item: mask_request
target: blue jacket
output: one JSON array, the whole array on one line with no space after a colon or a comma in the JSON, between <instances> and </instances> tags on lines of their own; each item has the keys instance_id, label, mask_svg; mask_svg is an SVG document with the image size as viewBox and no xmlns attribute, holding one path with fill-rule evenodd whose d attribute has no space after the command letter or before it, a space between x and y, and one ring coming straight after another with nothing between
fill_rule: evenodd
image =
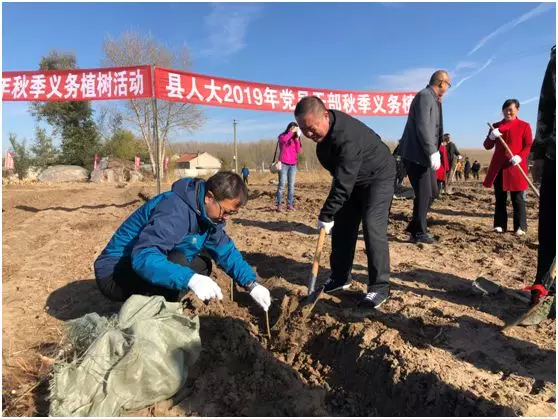
<instances>
[{"instance_id":1,"label":"blue jacket","mask_svg":"<svg viewBox=\"0 0 558 419\"><path fill-rule=\"evenodd\" d=\"M250 173L249 169L246 167L244 167L241 171L242 176L244 177L248 177Z\"/></svg>"},{"instance_id":2,"label":"blue jacket","mask_svg":"<svg viewBox=\"0 0 558 419\"><path fill-rule=\"evenodd\" d=\"M112 274L117 263L123 258L131 258L132 266L136 273L149 282L169 289L180 290L187 289L188 282L195 273L192 269L169 261L166 256L173 250L180 250L190 262L204 249L223 270L241 286L245 286L256 280L256 274L244 259L224 230L224 223L214 223L207 216L204 202L206 181L199 179L185 178L173 183L171 191L156 196L137 209L117 230L94 264L96 278L107 277Z\"/></svg>"}]
</instances>

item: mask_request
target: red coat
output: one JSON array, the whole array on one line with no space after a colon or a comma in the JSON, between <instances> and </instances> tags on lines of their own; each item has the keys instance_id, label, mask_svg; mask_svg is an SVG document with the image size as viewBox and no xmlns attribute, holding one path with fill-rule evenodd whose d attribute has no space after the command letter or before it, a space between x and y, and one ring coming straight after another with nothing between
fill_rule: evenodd
<instances>
[{"instance_id":1,"label":"red coat","mask_svg":"<svg viewBox=\"0 0 558 419\"><path fill-rule=\"evenodd\" d=\"M448 154L445 146L444 145L440 145L439 150L441 158L441 164L439 168L436 172L436 177L438 181L446 181L446 173L450 170Z\"/></svg>"},{"instance_id":2,"label":"red coat","mask_svg":"<svg viewBox=\"0 0 558 419\"><path fill-rule=\"evenodd\" d=\"M528 188L528 184L521 174L518 168L514 167L509 161L511 157L506 152L499 140L492 141L487 137L484 142L485 149L489 150L495 148L483 185L486 187L492 187L499 171L502 170L503 182L503 191L523 191ZM503 138L514 155L519 155L522 160L520 165L527 174L527 158L529 154L533 140L530 124L517 118L511 121L503 120L492 125L500 129Z\"/></svg>"}]
</instances>

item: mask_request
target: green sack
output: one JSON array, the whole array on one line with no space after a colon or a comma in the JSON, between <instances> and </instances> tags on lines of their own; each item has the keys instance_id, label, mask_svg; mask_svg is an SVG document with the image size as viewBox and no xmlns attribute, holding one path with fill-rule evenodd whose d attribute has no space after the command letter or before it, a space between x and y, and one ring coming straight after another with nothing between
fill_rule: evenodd
<instances>
[{"instance_id":1,"label":"green sack","mask_svg":"<svg viewBox=\"0 0 558 419\"><path fill-rule=\"evenodd\" d=\"M80 345L87 347L83 355L69 363L56 363L50 386L50 416L119 416L126 410L139 409L169 398L176 394L185 383L188 370L198 359L201 348L198 317L190 318L183 315L181 303L170 303L160 296L148 297L133 294L123 305L117 318L108 319L92 313L68 322L67 334L77 350Z\"/></svg>"}]
</instances>

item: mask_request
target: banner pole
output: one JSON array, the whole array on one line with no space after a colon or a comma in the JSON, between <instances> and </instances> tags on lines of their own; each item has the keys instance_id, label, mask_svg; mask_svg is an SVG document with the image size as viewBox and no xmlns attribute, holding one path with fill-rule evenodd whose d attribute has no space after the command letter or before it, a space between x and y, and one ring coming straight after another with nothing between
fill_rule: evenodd
<instances>
[{"instance_id":1,"label":"banner pole","mask_svg":"<svg viewBox=\"0 0 558 419\"><path fill-rule=\"evenodd\" d=\"M236 119L233 119L233 123L234 139L234 157L235 169L235 173L239 174L238 173L238 162L237 147L236 128L237 123Z\"/></svg>"},{"instance_id":2,"label":"banner pole","mask_svg":"<svg viewBox=\"0 0 558 419\"><path fill-rule=\"evenodd\" d=\"M157 190L157 194L161 194L161 190L160 167L160 150L158 130L157 111L157 103L155 87L155 74L154 70L156 65L151 65L152 74L152 89L153 93L152 98L153 129L153 135L155 140L156 146L156 174Z\"/></svg>"}]
</instances>

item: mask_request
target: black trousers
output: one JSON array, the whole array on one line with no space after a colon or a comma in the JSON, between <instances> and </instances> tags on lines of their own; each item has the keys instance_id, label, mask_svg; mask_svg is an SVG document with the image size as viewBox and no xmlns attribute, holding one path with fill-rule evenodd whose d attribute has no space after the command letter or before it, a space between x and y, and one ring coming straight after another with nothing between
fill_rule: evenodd
<instances>
[{"instance_id":1,"label":"black trousers","mask_svg":"<svg viewBox=\"0 0 558 419\"><path fill-rule=\"evenodd\" d=\"M507 200L508 192L503 190L503 186L502 171L500 171L497 176L494 183L495 199L496 203L495 204L494 227L501 227L505 232L507 229L507 221L508 217L507 212ZM515 192L509 192L511 198L513 209L513 230L517 231L520 227L523 231L527 231L526 208L523 191L517 191Z\"/></svg>"},{"instance_id":2,"label":"black trousers","mask_svg":"<svg viewBox=\"0 0 558 419\"><path fill-rule=\"evenodd\" d=\"M248 184L248 176L243 176L243 180L245 184Z\"/></svg>"},{"instance_id":3,"label":"black trousers","mask_svg":"<svg viewBox=\"0 0 558 419\"><path fill-rule=\"evenodd\" d=\"M473 179L479 180L479 172L477 171L475 172L474 170L472 173Z\"/></svg>"},{"instance_id":4,"label":"black trousers","mask_svg":"<svg viewBox=\"0 0 558 419\"><path fill-rule=\"evenodd\" d=\"M541 179L539 210L539 215L538 238L539 242L537 266L537 271L535 283L540 283L546 273L549 269L556 254L556 162L545 157Z\"/></svg>"},{"instance_id":5,"label":"black trousers","mask_svg":"<svg viewBox=\"0 0 558 419\"><path fill-rule=\"evenodd\" d=\"M155 285L145 280L134 271L132 267L130 258L122 258L116 266L112 275L102 278L97 277L96 280L98 287L103 295L113 301L126 301L132 294L147 295L145 296L159 295L163 296L167 301L174 302L178 301L185 295L187 291L179 291ZM168 260L181 265L189 267L197 273L208 276L211 274L212 268L211 258L205 255L196 256L190 263L186 258L182 252L174 251L168 254Z\"/></svg>"},{"instance_id":6,"label":"black trousers","mask_svg":"<svg viewBox=\"0 0 558 419\"><path fill-rule=\"evenodd\" d=\"M395 187L395 193L397 193L400 189L402 185L404 179L407 174L402 160L400 160L402 159L396 160L396 166Z\"/></svg>"},{"instance_id":7,"label":"black trousers","mask_svg":"<svg viewBox=\"0 0 558 419\"><path fill-rule=\"evenodd\" d=\"M407 227L407 231L412 234L423 233L427 233L427 214L432 202L438 194L438 189L435 174L431 167L427 167L405 160L404 162L410 182L413 188L415 196L413 204L413 213L411 221Z\"/></svg>"},{"instance_id":8,"label":"black trousers","mask_svg":"<svg viewBox=\"0 0 558 419\"><path fill-rule=\"evenodd\" d=\"M359 226L362 220L364 238L368 262L368 272L369 280L368 291L370 292L389 287L390 265L389 248L387 234L389 211L394 191L394 183L392 179L376 181L367 186L355 186L350 197L334 217L335 222L332 232L332 252L330 258L331 276L334 280L341 281L347 280L351 273L358 236Z\"/></svg>"}]
</instances>

